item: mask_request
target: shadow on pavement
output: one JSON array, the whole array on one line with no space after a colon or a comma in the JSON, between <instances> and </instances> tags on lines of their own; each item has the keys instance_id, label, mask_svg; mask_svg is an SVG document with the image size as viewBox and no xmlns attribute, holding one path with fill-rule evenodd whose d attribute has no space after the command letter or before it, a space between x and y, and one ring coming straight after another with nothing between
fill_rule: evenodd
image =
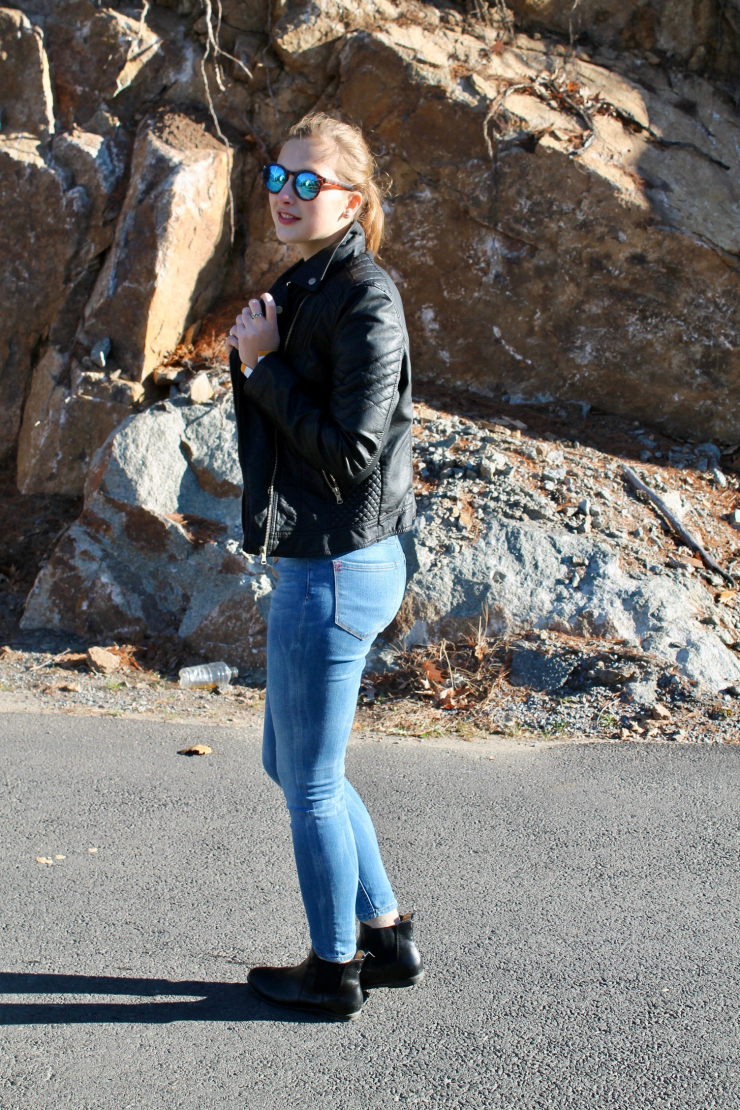
<instances>
[{"instance_id":1,"label":"shadow on pavement","mask_svg":"<svg viewBox=\"0 0 740 1110\"><path fill-rule=\"evenodd\" d=\"M322 1022L320 1017L272 1007L262 1002L245 983L182 981L134 978L0 972L0 1025L104 1023L165 1023L179 1021L197 1021L220 1022L266 1021L296 1024ZM134 1001L99 1001L95 999L40 1001L6 1001L9 995L101 996L127 996Z\"/></svg>"}]
</instances>

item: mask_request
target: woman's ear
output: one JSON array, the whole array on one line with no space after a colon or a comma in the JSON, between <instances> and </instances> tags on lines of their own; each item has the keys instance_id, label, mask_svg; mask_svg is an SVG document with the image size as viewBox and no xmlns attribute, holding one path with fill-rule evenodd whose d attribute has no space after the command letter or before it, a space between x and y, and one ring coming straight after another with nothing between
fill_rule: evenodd
<instances>
[{"instance_id":1,"label":"woman's ear","mask_svg":"<svg viewBox=\"0 0 740 1110\"><path fill-rule=\"evenodd\" d=\"M343 215L347 217L351 216L354 217L362 203L363 198L361 193L357 191L349 194Z\"/></svg>"}]
</instances>

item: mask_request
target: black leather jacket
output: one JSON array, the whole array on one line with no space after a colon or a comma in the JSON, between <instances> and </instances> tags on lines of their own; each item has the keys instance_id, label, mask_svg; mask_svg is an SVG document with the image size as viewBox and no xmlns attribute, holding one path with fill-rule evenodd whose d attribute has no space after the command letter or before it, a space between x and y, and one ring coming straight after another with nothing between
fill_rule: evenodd
<instances>
[{"instance_id":1,"label":"black leather jacket","mask_svg":"<svg viewBox=\"0 0 740 1110\"><path fill-rule=\"evenodd\" d=\"M242 511L245 552L292 557L342 554L411 528L416 512L412 484L410 360L402 302L395 284L366 248L364 230L355 222L340 242L289 268L270 289L278 307L279 349L262 358L248 379L241 372L238 351L231 349L230 366L235 404L239 454L244 484Z\"/></svg>"}]
</instances>

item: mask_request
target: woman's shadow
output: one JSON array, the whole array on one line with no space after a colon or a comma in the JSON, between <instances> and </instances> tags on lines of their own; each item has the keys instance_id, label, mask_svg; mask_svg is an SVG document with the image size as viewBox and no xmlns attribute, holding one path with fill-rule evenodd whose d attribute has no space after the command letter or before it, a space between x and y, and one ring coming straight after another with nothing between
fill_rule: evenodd
<instances>
[{"instance_id":1,"label":"woman's shadow","mask_svg":"<svg viewBox=\"0 0 740 1110\"><path fill-rule=\"evenodd\" d=\"M210 1022L265 1021L299 1023L322 1021L319 1017L271 1007L261 1001L245 983L229 983L116 977L0 972L0 1025L102 1023L165 1023L179 1021L206 1021ZM126 996L126 1001L100 1000L95 996ZM32 997L39 995L64 997L41 1002ZM22 996L23 1000L10 1000L8 996ZM71 999L67 996L83 996Z\"/></svg>"}]
</instances>

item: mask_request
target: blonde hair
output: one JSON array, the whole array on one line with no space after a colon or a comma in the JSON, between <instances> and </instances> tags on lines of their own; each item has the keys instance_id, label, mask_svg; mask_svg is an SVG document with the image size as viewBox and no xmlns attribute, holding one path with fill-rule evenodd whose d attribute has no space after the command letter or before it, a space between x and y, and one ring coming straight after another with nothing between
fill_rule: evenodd
<instances>
[{"instance_id":1,"label":"blonde hair","mask_svg":"<svg viewBox=\"0 0 740 1110\"><path fill-rule=\"evenodd\" d=\"M360 128L320 111L315 111L306 115L291 127L283 140L306 138L322 140L334 148L336 171L338 178L361 193L363 199L355 218L363 227L367 247L373 254L377 253L385 238L385 217L382 205L382 199L390 189L390 181L382 182L378 179L376 162Z\"/></svg>"}]
</instances>

